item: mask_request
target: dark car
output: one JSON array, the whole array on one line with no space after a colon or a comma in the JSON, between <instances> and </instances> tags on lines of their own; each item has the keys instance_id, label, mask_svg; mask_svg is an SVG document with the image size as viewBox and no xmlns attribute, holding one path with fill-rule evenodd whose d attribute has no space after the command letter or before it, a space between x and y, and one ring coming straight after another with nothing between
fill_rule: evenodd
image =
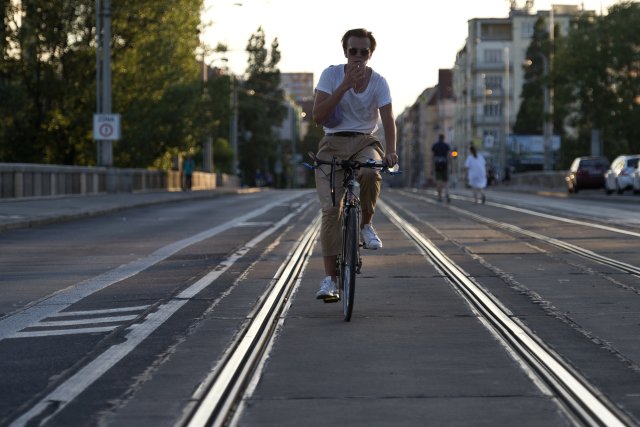
<instances>
[{"instance_id":1,"label":"dark car","mask_svg":"<svg viewBox=\"0 0 640 427\"><path fill-rule=\"evenodd\" d=\"M565 177L565 181L569 193L576 193L580 190L590 188L603 188L605 183L604 175L609 167L609 162L605 157L597 156L585 156L574 159Z\"/></svg>"}]
</instances>

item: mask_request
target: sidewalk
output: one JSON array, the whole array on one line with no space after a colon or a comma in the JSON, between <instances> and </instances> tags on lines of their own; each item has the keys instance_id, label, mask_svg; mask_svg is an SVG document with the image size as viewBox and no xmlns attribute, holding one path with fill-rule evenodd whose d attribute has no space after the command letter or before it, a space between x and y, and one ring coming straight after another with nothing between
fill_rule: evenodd
<instances>
[{"instance_id":1,"label":"sidewalk","mask_svg":"<svg viewBox=\"0 0 640 427\"><path fill-rule=\"evenodd\" d=\"M40 198L10 199L0 200L0 232L5 230L31 227L81 218L96 216L129 208L194 199L218 197L224 195L260 191L257 189L222 188L213 190L184 192L170 192L166 191L137 193L121 193L85 196L44 197Z\"/></svg>"}]
</instances>

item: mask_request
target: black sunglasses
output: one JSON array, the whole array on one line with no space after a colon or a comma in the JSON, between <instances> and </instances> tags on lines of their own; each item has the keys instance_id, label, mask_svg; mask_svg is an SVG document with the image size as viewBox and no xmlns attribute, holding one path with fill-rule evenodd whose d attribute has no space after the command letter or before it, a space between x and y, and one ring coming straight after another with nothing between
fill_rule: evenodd
<instances>
[{"instance_id":1,"label":"black sunglasses","mask_svg":"<svg viewBox=\"0 0 640 427\"><path fill-rule=\"evenodd\" d=\"M370 48L363 48L361 49L352 47L348 49L348 54L351 56L355 56L359 53L362 56L369 56L370 52Z\"/></svg>"}]
</instances>

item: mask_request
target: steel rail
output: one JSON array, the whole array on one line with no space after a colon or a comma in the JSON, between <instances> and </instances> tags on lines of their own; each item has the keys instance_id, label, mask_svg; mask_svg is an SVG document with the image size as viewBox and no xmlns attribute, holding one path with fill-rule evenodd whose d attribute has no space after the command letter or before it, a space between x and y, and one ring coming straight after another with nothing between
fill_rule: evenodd
<instances>
[{"instance_id":1,"label":"steel rail","mask_svg":"<svg viewBox=\"0 0 640 427\"><path fill-rule=\"evenodd\" d=\"M318 215L306 229L276 274L272 285L265 293L252 314L249 321L238 334L236 339L221 362L214 369L207 382L198 389L204 391L202 396L198 398L198 404L189 415L183 425L190 427L211 426L224 426L229 422L249 383L255 369L259 364L274 333L281 314L288 301L290 295L307 259L310 255L320 227L320 216Z\"/></svg>"},{"instance_id":2,"label":"steel rail","mask_svg":"<svg viewBox=\"0 0 640 427\"><path fill-rule=\"evenodd\" d=\"M582 377L520 322L513 318L498 304L494 301L493 296L479 286L462 270L417 229L406 221L387 204L379 200L378 205L383 213L427 254L431 260L447 277L452 283L513 351L554 391L565 408L585 425L592 426L632 426L634 423Z\"/></svg>"},{"instance_id":3,"label":"steel rail","mask_svg":"<svg viewBox=\"0 0 640 427\"><path fill-rule=\"evenodd\" d=\"M449 206L450 209L484 223L508 231L528 236L565 250L579 255L597 262L603 265L615 268L627 273L640 277L640 267L635 266L618 260L613 259L584 248L547 236L531 231L527 230L511 224L502 223L455 206ZM617 231L610 228L604 228L596 224L586 223L578 220L577 225L590 226L615 232ZM573 220L554 216L546 215L545 217L556 220L562 219L569 223ZM423 197L406 194L410 197L429 202L433 202L431 200ZM531 213L528 210L518 209L524 213Z\"/></svg>"}]
</instances>

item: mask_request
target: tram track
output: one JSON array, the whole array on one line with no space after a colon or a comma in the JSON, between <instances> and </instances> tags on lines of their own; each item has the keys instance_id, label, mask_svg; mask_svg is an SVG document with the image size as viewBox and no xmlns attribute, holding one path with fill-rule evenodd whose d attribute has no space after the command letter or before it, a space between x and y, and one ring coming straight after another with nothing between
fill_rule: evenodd
<instances>
[{"instance_id":1,"label":"tram track","mask_svg":"<svg viewBox=\"0 0 640 427\"><path fill-rule=\"evenodd\" d=\"M627 416L586 380L497 301L451 260L417 229L404 219L386 203L380 201L378 205L382 213L410 239L417 245L420 249L449 280L469 303L479 314L484 321L522 361L539 379L551 389L567 414L579 424L591 426L628 426L635 425Z\"/></svg>"},{"instance_id":2,"label":"tram track","mask_svg":"<svg viewBox=\"0 0 640 427\"><path fill-rule=\"evenodd\" d=\"M640 278L640 267L607 257L576 245L513 225L497 221L469 211L455 206L447 206L453 211L471 218L478 222L513 233L523 235L540 241L599 263L633 275ZM499 204L499 207L515 209L522 213L538 215L552 220L568 222L573 224L595 228L617 233L640 237L640 234L632 232L627 230L574 220L513 207L505 205ZM423 201L428 202L432 202L427 198L403 192L403 195Z\"/></svg>"},{"instance_id":3,"label":"tram track","mask_svg":"<svg viewBox=\"0 0 640 427\"><path fill-rule=\"evenodd\" d=\"M245 392L259 369L266 352L275 335L278 325L309 258L320 228L320 218L319 214L305 230L274 277L271 285L257 305L253 312L248 315L249 320L237 334L235 340L217 365L211 372L206 381L199 387L194 396L197 404L181 424L190 427L227 425L232 419Z\"/></svg>"},{"instance_id":4,"label":"tram track","mask_svg":"<svg viewBox=\"0 0 640 427\"><path fill-rule=\"evenodd\" d=\"M202 291L206 290L224 274L268 238L278 240L274 233L288 226L293 219L300 215L307 209L311 202L295 203L293 212L272 223L264 223L269 225L265 230L231 252L218 264L197 280L175 294L161 300L152 305L138 306L129 306L122 309L59 312L47 316L53 319L72 315L85 316L95 314L110 314L122 312L134 313L127 316L120 316L123 324L97 331L106 334L101 345L96 347L96 351L89 352L71 369L58 379L57 383L52 385L47 392L40 395L29 404L24 412L11 422L10 426L43 425L56 416L90 387L102 380L104 376L120 362L136 350L144 346L144 342L190 302L196 300ZM224 224L171 244L154 252L148 261L135 263L150 266L163 255L168 259L177 252L201 241L212 237L224 230L251 224L249 220L272 209L282 202L274 202ZM96 334L96 329L92 328L60 330L56 329L34 332L19 332L8 337L14 339L35 339L43 337L59 336ZM96 318L89 318L85 322L63 321L41 322L27 327L47 327L56 328L87 324L91 327ZM37 316L22 316L18 322L10 323L8 328L0 330L0 339L8 335L6 329L24 327L19 322L26 323ZM286 273L286 268L281 267L276 276ZM217 305L220 299L215 299L210 308ZM7 419L0 419L0 424L4 425ZM115 316L105 320L115 322ZM54 305L52 309L45 307L49 311L60 307ZM118 282L111 275L112 282ZM132 276L140 272L135 270ZM114 344L106 345L115 340Z\"/></svg>"},{"instance_id":5,"label":"tram track","mask_svg":"<svg viewBox=\"0 0 640 427\"><path fill-rule=\"evenodd\" d=\"M521 365L528 367L531 376L535 378L553 393L559 405L575 424L593 426L628 426L635 425L629 417L609 400L522 323L489 293L482 288L433 244L384 202L379 201L380 210L416 244L434 263L479 314L484 322L520 360ZM183 426L219 426L232 425L241 412L241 402L254 384L283 319L290 296L299 282L319 230L319 216L307 228L274 278L273 284L252 313L247 316L249 320L208 378L200 387L194 396L198 403L194 410L184 419ZM508 224L503 224L457 207L451 207L458 213L466 215L477 221L515 233L519 233L551 244L637 276L640 271L634 266L616 261L579 247Z\"/></svg>"}]
</instances>

